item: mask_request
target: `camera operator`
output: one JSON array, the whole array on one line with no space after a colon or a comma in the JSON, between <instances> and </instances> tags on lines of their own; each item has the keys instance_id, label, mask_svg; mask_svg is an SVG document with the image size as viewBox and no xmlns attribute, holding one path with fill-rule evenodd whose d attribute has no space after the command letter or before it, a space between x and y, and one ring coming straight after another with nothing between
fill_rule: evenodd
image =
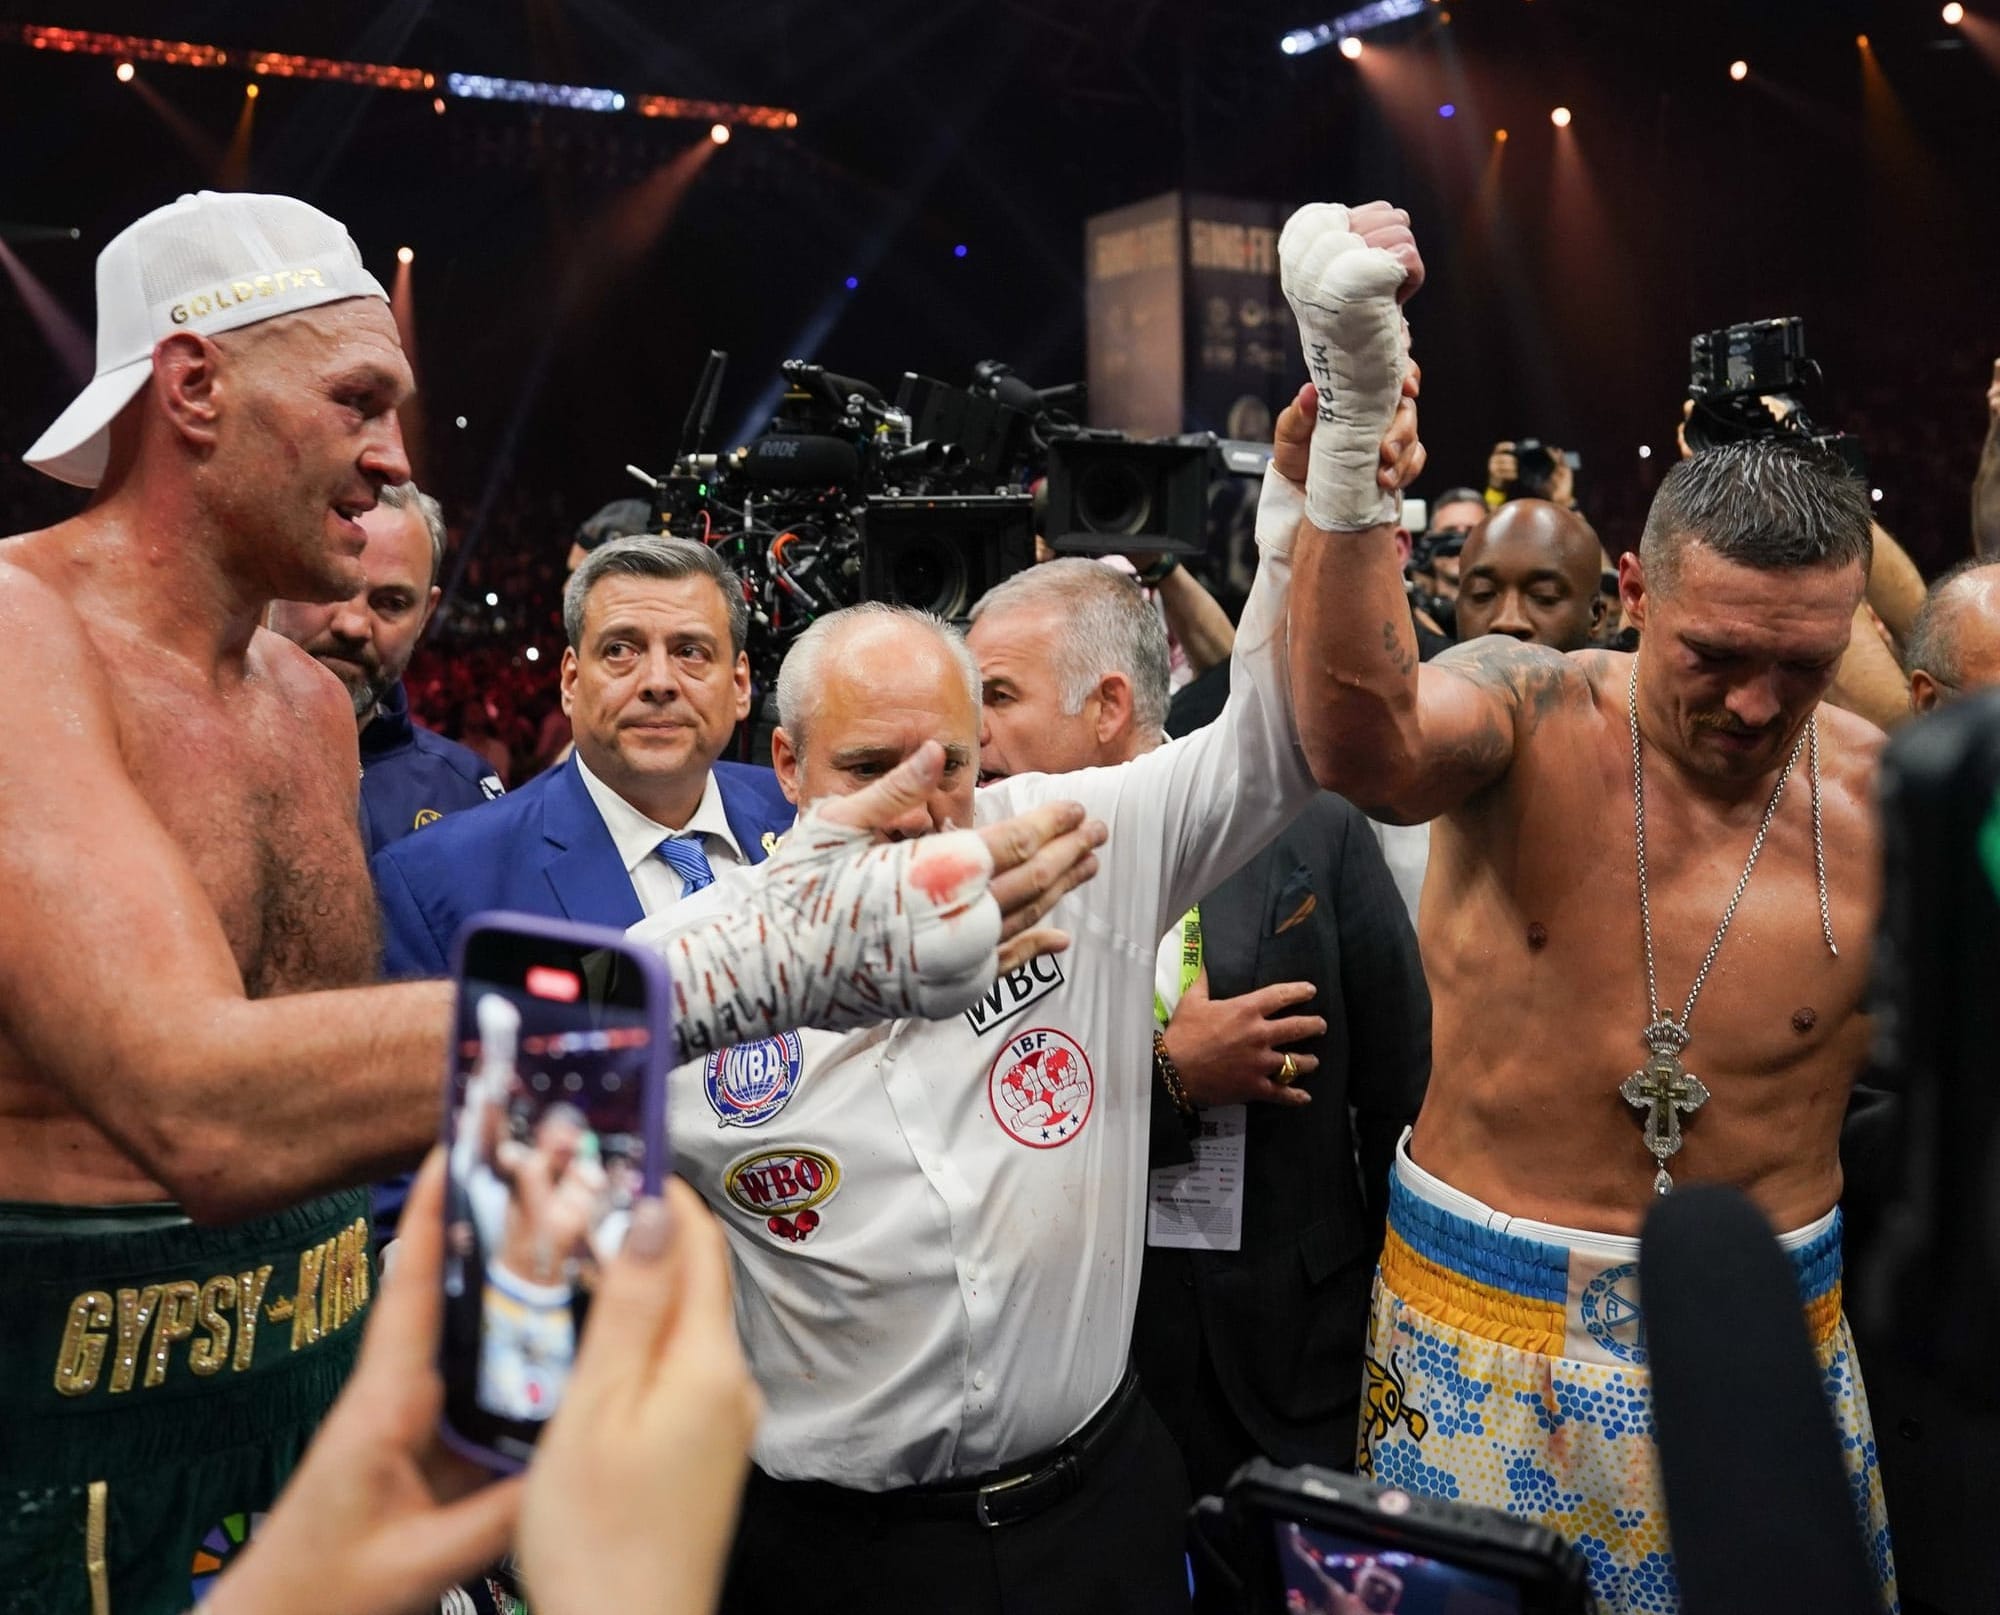
<instances>
[{"instance_id":1,"label":"camera operator","mask_svg":"<svg viewBox=\"0 0 2000 1615\"><path fill-rule=\"evenodd\" d=\"M1464 545L1486 522L1490 513L1484 497L1470 487L1449 488L1431 507L1426 532L1413 542L1408 567L1416 592L1412 605L1422 619L1419 624L1449 641L1454 634L1456 601L1460 586L1461 558Z\"/></svg>"},{"instance_id":2,"label":"camera operator","mask_svg":"<svg viewBox=\"0 0 2000 1615\"><path fill-rule=\"evenodd\" d=\"M1493 505L1517 498L1538 498L1568 509L1576 509L1574 458L1559 448L1533 439L1497 442L1488 456L1486 504Z\"/></svg>"}]
</instances>

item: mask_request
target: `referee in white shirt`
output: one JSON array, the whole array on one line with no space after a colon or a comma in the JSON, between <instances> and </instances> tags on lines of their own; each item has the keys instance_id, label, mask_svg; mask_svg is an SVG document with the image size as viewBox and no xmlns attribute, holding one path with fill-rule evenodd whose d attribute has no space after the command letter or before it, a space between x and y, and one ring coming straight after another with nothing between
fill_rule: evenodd
<instances>
[{"instance_id":1,"label":"referee in white shirt","mask_svg":"<svg viewBox=\"0 0 2000 1615\"><path fill-rule=\"evenodd\" d=\"M1262 561L1236 636L1231 697L1215 724L1121 766L1060 776L1017 775L973 796L981 719L979 671L957 633L919 613L866 605L819 620L795 645L778 680L777 774L799 805L861 788L929 739L945 745L948 768L933 797L894 828L906 834L1003 817L1055 796L1077 800L1111 828L1099 879L1064 898L1052 919L1074 938L1071 950L1004 977L981 1003L949 1022L903 1021L855 1034L794 1033L680 1068L670 1085L677 1168L714 1206L731 1236L739 1328L767 1406L723 1609L761 1612L803 1599L842 1610L1104 1615L1186 1607L1183 1470L1169 1436L1138 1394L1127 1362L1144 1238L1156 946L1190 905L1266 844L1318 793L1295 739L1285 630L1291 547L1302 509L1313 417L1295 403L1285 411L1257 522ZM1394 404L1377 474L1385 487L1421 465L1413 406ZM711 891L635 931L655 942L731 892L726 874Z\"/></svg>"}]
</instances>

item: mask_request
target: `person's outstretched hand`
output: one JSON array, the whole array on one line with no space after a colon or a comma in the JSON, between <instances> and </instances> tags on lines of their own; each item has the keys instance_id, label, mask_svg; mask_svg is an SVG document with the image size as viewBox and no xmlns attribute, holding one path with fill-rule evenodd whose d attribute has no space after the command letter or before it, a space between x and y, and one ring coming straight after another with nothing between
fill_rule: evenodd
<instances>
[{"instance_id":1,"label":"person's outstretched hand","mask_svg":"<svg viewBox=\"0 0 2000 1615\"><path fill-rule=\"evenodd\" d=\"M620 1253L604 1270L563 1403L544 1434L529 1473L517 1540L517 1559L535 1615L595 1615L608 1610L646 1610L651 1615L703 1615L715 1607L761 1403L735 1333L725 1235L695 1193L676 1178L663 1201L641 1200Z\"/></svg>"},{"instance_id":2,"label":"person's outstretched hand","mask_svg":"<svg viewBox=\"0 0 2000 1615\"><path fill-rule=\"evenodd\" d=\"M436 1362L442 1327L443 1153L434 1150L413 1185L400 1225L395 1261L369 1315L358 1367L251 1546L217 1582L204 1608L213 1615L389 1615L435 1607L446 1590L502 1559L522 1500L519 1480L496 1481L443 1449L436 1432L444 1393Z\"/></svg>"}]
</instances>

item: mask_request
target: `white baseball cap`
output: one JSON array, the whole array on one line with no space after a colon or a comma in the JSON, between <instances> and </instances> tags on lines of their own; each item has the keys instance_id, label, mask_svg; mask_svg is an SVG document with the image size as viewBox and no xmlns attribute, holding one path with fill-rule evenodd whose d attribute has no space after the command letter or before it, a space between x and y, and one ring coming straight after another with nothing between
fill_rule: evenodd
<instances>
[{"instance_id":1,"label":"white baseball cap","mask_svg":"<svg viewBox=\"0 0 2000 1615\"><path fill-rule=\"evenodd\" d=\"M205 191L185 196L140 218L108 243L96 260L97 362L95 377L23 457L26 463L66 483L96 488L107 466L111 423L149 379L154 345L179 330L212 335L342 299L365 296L388 300L380 284L366 269L344 225L304 202L285 196Z\"/></svg>"}]
</instances>

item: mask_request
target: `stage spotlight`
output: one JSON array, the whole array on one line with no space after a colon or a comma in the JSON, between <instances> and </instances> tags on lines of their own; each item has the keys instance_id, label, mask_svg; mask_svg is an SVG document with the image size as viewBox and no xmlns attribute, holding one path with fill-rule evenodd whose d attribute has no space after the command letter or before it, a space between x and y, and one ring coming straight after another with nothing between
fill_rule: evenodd
<instances>
[{"instance_id":1,"label":"stage spotlight","mask_svg":"<svg viewBox=\"0 0 2000 1615\"><path fill-rule=\"evenodd\" d=\"M1508 131L1504 128L1495 129L1493 138L1496 143L1504 144L1509 138Z\"/></svg>"},{"instance_id":2,"label":"stage spotlight","mask_svg":"<svg viewBox=\"0 0 2000 1615\"><path fill-rule=\"evenodd\" d=\"M731 129L726 125L719 122L711 126L709 134L711 141L717 145L727 144L731 137Z\"/></svg>"},{"instance_id":3,"label":"stage spotlight","mask_svg":"<svg viewBox=\"0 0 2000 1615\"><path fill-rule=\"evenodd\" d=\"M1870 43L1868 34L1863 33L1856 36L1856 44L1859 49L1866 51L1870 49Z\"/></svg>"},{"instance_id":4,"label":"stage spotlight","mask_svg":"<svg viewBox=\"0 0 2000 1615\"><path fill-rule=\"evenodd\" d=\"M540 653L537 647L530 645L524 649L524 656L527 661L531 663L539 661Z\"/></svg>"},{"instance_id":5,"label":"stage spotlight","mask_svg":"<svg viewBox=\"0 0 2000 1615\"><path fill-rule=\"evenodd\" d=\"M467 417L460 415L455 418L455 426L461 430L467 428L468 424Z\"/></svg>"},{"instance_id":6,"label":"stage spotlight","mask_svg":"<svg viewBox=\"0 0 2000 1615\"><path fill-rule=\"evenodd\" d=\"M399 264L406 265L413 263L414 253L412 248L406 245L398 248L396 256Z\"/></svg>"},{"instance_id":7,"label":"stage spotlight","mask_svg":"<svg viewBox=\"0 0 2000 1615\"><path fill-rule=\"evenodd\" d=\"M1965 7L1956 0L1942 7L1942 19L1947 25L1956 26L1963 21L1965 14Z\"/></svg>"},{"instance_id":8,"label":"stage spotlight","mask_svg":"<svg viewBox=\"0 0 2000 1615\"><path fill-rule=\"evenodd\" d=\"M115 77L121 83L130 83L135 76L136 69L133 63L129 61L122 61L117 64L115 71Z\"/></svg>"},{"instance_id":9,"label":"stage spotlight","mask_svg":"<svg viewBox=\"0 0 2000 1615\"><path fill-rule=\"evenodd\" d=\"M859 282L857 277L849 275L844 282L845 288L851 291L858 289Z\"/></svg>"},{"instance_id":10,"label":"stage spotlight","mask_svg":"<svg viewBox=\"0 0 2000 1615\"><path fill-rule=\"evenodd\" d=\"M1455 116L1455 104L1447 102L1439 106L1438 114L1441 118L1449 119Z\"/></svg>"},{"instance_id":11,"label":"stage spotlight","mask_svg":"<svg viewBox=\"0 0 2000 1615\"><path fill-rule=\"evenodd\" d=\"M958 259L963 259L968 256L968 248L964 243L956 244L953 250L954 257Z\"/></svg>"},{"instance_id":12,"label":"stage spotlight","mask_svg":"<svg viewBox=\"0 0 2000 1615\"><path fill-rule=\"evenodd\" d=\"M1363 48L1361 40L1357 37L1350 36L1341 40L1338 48L1342 56L1350 60L1357 60L1362 54Z\"/></svg>"},{"instance_id":13,"label":"stage spotlight","mask_svg":"<svg viewBox=\"0 0 2000 1615\"><path fill-rule=\"evenodd\" d=\"M1289 55L1297 54L1300 48L1298 38L1288 34L1281 39L1280 48L1283 53Z\"/></svg>"},{"instance_id":14,"label":"stage spotlight","mask_svg":"<svg viewBox=\"0 0 2000 1615\"><path fill-rule=\"evenodd\" d=\"M1872 502L1880 502L1883 497L1883 491L1879 488L1873 488L1869 491Z\"/></svg>"},{"instance_id":15,"label":"stage spotlight","mask_svg":"<svg viewBox=\"0 0 2000 1615\"><path fill-rule=\"evenodd\" d=\"M245 93L246 99L255 100L258 96L260 92L260 87L254 83L248 83L245 87Z\"/></svg>"},{"instance_id":16,"label":"stage spotlight","mask_svg":"<svg viewBox=\"0 0 2000 1615\"><path fill-rule=\"evenodd\" d=\"M499 597L497 593L493 592L488 592L484 597L486 605L490 607L497 607L499 603Z\"/></svg>"},{"instance_id":17,"label":"stage spotlight","mask_svg":"<svg viewBox=\"0 0 2000 1615\"><path fill-rule=\"evenodd\" d=\"M1652 454L1652 450L1649 445L1639 445L1638 454L1640 459L1649 459Z\"/></svg>"},{"instance_id":18,"label":"stage spotlight","mask_svg":"<svg viewBox=\"0 0 2000 1615\"><path fill-rule=\"evenodd\" d=\"M433 110L436 115L444 115L446 108L446 103L443 97L434 97L432 104Z\"/></svg>"},{"instance_id":19,"label":"stage spotlight","mask_svg":"<svg viewBox=\"0 0 2000 1615\"><path fill-rule=\"evenodd\" d=\"M1569 108L1562 106L1558 106L1550 113L1550 121L1557 128L1568 128L1572 121L1572 115Z\"/></svg>"},{"instance_id":20,"label":"stage spotlight","mask_svg":"<svg viewBox=\"0 0 2000 1615\"><path fill-rule=\"evenodd\" d=\"M1734 81L1740 82L1746 79L1749 71L1747 62L1739 59L1732 62L1729 69L1729 76Z\"/></svg>"}]
</instances>

